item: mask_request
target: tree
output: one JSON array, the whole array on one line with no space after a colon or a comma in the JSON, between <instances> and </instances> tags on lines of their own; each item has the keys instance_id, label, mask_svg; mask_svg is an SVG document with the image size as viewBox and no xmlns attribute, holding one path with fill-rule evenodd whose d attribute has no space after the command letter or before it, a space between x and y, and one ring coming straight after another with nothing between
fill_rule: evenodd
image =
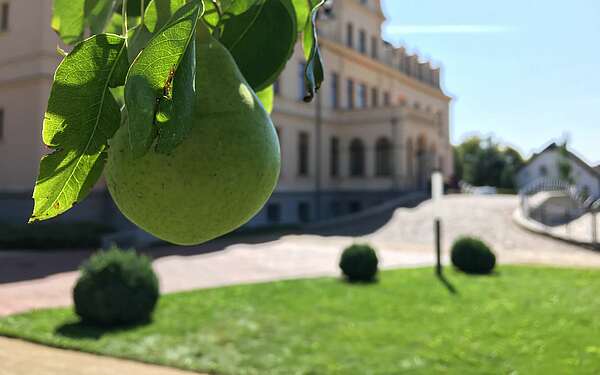
<instances>
[{"instance_id":1,"label":"tree","mask_svg":"<svg viewBox=\"0 0 600 375\"><path fill-rule=\"evenodd\" d=\"M523 159L519 152L513 148L501 145L491 138L482 139L478 137L470 137L461 144L454 147L455 157L455 170L458 171L457 178L470 184L478 186L492 186L511 190L515 188L515 174L523 164Z\"/></svg>"},{"instance_id":2,"label":"tree","mask_svg":"<svg viewBox=\"0 0 600 375\"><path fill-rule=\"evenodd\" d=\"M73 47L68 53L60 51L65 56L56 73L43 126L43 142L54 151L42 158L34 193L35 206L30 222L49 219L65 212L85 198L103 173L111 154L111 140L126 128L128 148L136 161L154 154L175 155L202 117L214 115L226 121L266 121L265 127L255 126L258 132L267 129L269 138L275 133L269 120L263 120L261 113L241 115L252 110L271 112L273 102L273 85L293 52L297 39L302 41L306 63L305 73L306 101L312 100L323 80L323 69L316 31L317 12L326 0L54 0L52 25L64 43ZM215 68L221 73L230 60L236 66L217 78L230 84L207 89L205 84ZM171 199L173 181L162 181L165 187L165 199ZM235 120L225 119L225 113L238 112ZM270 151L272 160L278 159L278 146ZM245 212L237 221L246 220L250 212ZM239 111L229 106L233 99L235 108L246 108ZM242 74L238 85L231 84ZM212 100L211 94L224 98ZM258 109L254 100L262 102Z\"/></svg>"}]
</instances>

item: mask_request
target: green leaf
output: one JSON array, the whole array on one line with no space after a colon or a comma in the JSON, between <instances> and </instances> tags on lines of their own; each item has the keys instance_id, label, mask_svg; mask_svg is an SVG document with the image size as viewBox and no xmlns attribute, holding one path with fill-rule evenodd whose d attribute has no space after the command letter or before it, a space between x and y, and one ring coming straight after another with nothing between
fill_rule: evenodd
<instances>
[{"instance_id":1,"label":"green leaf","mask_svg":"<svg viewBox=\"0 0 600 375\"><path fill-rule=\"evenodd\" d=\"M139 54L145 47L152 38L154 34L162 29L176 12L179 9L185 5L185 0L152 0L147 6L144 19L144 23L131 30L128 48L129 59L132 63Z\"/></svg>"},{"instance_id":2,"label":"green leaf","mask_svg":"<svg viewBox=\"0 0 600 375\"><path fill-rule=\"evenodd\" d=\"M304 32L305 27L309 19L310 11L309 0L292 0L296 15L297 21L298 33Z\"/></svg>"},{"instance_id":3,"label":"green leaf","mask_svg":"<svg viewBox=\"0 0 600 375\"><path fill-rule=\"evenodd\" d=\"M56 31L63 42L70 45L77 43L83 38L85 14L85 0L54 0L53 5L53 14L51 24L53 29Z\"/></svg>"},{"instance_id":4,"label":"green leaf","mask_svg":"<svg viewBox=\"0 0 600 375\"><path fill-rule=\"evenodd\" d=\"M196 71L196 55L195 46L196 42L194 37L185 53L173 78L173 84L172 94L161 98L159 104L157 112L156 121L158 129L158 139L156 145L156 151L160 153L169 153L179 145L185 138L188 133L193 122L194 106L196 96L194 83Z\"/></svg>"},{"instance_id":5,"label":"green leaf","mask_svg":"<svg viewBox=\"0 0 600 375\"><path fill-rule=\"evenodd\" d=\"M271 85L277 78L292 55L297 36L296 17L291 0L260 0L245 12L230 18L224 24L224 30L221 37L220 42L228 48L245 78L255 91L259 91Z\"/></svg>"},{"instance_id":6,"label":"green leaf","mask_svg":"<svg viewBox=\"0 0 600 375\"><path fill-rule=\"evenodd\" d=\"M124 38L114 35L101 34L88 39L77 45L69 55L59 64L51 91L43 126L43 142L55 152L43 157L40 164L40 171L33 195L35 202L34 209L30 222L52 218L68 210L76 203L85 198L101 175L105 161L108 140L119 127L121 115L119 106L109 89L123 85L128 65Z\"/></svg>"},{"instance_id":7,"label":"green leaf","mask_svg":"<svg viewBox=\"0 0 600 375\"><path fill-rule=\"evenodd\" d=\"M141 5L142 0L128 0L127 5L127 13L128 17L140 17L141 13ZM122 0L119 0L116 6L116 9L119 14L122 14L123 2ZM144 0L145 1L144 6L148 8L149 2L149 0Z\"/></svg>"},{"instance_id":8,"label":"green leaf","mask_svg":"<svg viewBox=\"0 0 600 375\"><path fill-rule=\"evenodd\" d=\"M85 0L85 13L86 19L92 33L97 34L102 33L106 27L113 13L113 8L115 5L115 0Z\"/></svg>"},{"instance_id":9,"label":"green leaf","mask_svg":"<svg viewBox=\"0 0 600 375\"><path fill-rule=\"evenodd\" d=\"M231 16L240 14L245 12L257 4L264 0L220 0L220 5L223 12L225 16ZM211 1L207 0L205 1Z\"/></svg>"},{"instance_id":10,"label":"green leaf","mask_svg":"<svg viewBox=\"0 0 600 375\"><path fill-rule=\"evenodd\" d=\"M120 35L122 34L122 28L123 20L122 16L118 13L113 13L113 14L106 28L106 33L108 33Z\"/></svg>"},{"instance_id":11,"label":"green leaf","mask_svg":"<svg viewBox=\"0 0 600 375\"><path fill-rule=\"evenodd\" d=\"M194 34L198 20L203 11L203 3L199 0L193 0L177 11L172 18L151 40L135 60L129 71L125 87L125 100L129 118L129 139L133 154L137 157L143 156L150 148L157 134L157 128L155 122L156 109L163 97L170 98L174 101L180 100L179 96L172 96L172 89L175 81L178 81L177 71L188 49L192 43ZM193 89L194 80L188 80L187 84ZM186 103L190 108L194 103ZM181 99L185 100L186 96L182 95Z\"/></svg>"},{"instance_id":12,"label":"green leaf","mask_svg":"<svg viewBox=\"0 0 600 375\"><path fill-rule=\"evenodd\" d=\"M158 31L167 24L173 15L181 8L185 5L186 1L184 0L152 0L146 9L145 16L145 24L148 30L152 33L154 33Z\"/></svg>"},{"instance_id":13,"label":"green leaf","mask_svg":"<svg viewBox=\"0 0 600 375\"><path fill-rule=\"evenodd\" d=\"M309 0L311 7L311 13L309 22L306 23L304 34L303 45L306 61L305 80L307 92L304 101L309 102L313 99L316 93L319 89L324 79L324 72L321 53L319 48L316 21L318 10L325 2L325 0Z\"/></svg>"},{"instance_id":14,"label":"green leaf","mask_svg":"<svg viewBox=\"0 0 600 375\"><path fill-rule=\"evenodd\" d=\"M272 112L274 104L274 90L273 85L270 86L256 93L260 101L265 109L269 114Z\"/></svg>"}]
</instances>

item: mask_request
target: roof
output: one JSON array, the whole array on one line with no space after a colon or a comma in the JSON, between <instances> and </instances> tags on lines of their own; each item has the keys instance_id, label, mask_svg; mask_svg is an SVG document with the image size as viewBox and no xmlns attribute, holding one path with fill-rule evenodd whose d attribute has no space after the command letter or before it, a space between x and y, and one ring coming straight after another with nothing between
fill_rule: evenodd
<instances>
[{"instance_id":1,"label":"roof","mask_svg":"<svg viewBox=\"0 0 600 375\"><path fill-rule=\"evenodd\" d=\"M600 179L600 165L593 167L571 151L567 148L567 154L568 158L574 162L579 165L584 169L588 171L593 175ZM552 142L552 143L539 153L535 153L520 169L521 170L527 166L540 156L546 153L555 151L561 148L556 142Z\"/></svg>"}]
</instances>

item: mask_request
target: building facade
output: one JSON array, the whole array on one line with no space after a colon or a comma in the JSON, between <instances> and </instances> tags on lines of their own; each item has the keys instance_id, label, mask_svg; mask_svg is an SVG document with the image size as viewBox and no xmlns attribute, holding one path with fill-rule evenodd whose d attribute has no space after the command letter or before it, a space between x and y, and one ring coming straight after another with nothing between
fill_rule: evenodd
<instances>
[{"instance_id":1,"label":"building facade","mask_svg":"<svg viewBox=\"0 0 600 375\"><path fill-rule=\"evenodd\" d=\"M447 177L453 174L453 163L449 132L450 97L444 94L440 85L440 69L407 52L405 48L395 48L381 39L381 28L385 19L379 0L336 0L328 2L329 7L319 18L320 43L325 65L325 81L315 101L309 104L302 102L304 93L303 78L304 61L301 46L297 48L275 87L276 97L273 119L280 137L283 165L279 186L271 201L255 220L262 223L289 223L327 219L361 210L418 190L427 190L431 171L441 169Z\"/></svg>"},{"instance_id":2,"label":"building facade","mask_svg":"<svg viewBox=\"0 0 600 375\"><path fill-rule=\"evenodd\" d=\"M313 103L304 103L304 62L302 48L298 46L275 86L276 97L273 121L280 137L283 165L279 185L271 200L250 225L270 225L317 221L362 210L414 191L427 190L431 171L441 169L447 177L452 174L452 153L449 137L450 98L440 89L440 69L401 48L395 48L381 39L381 27L385 20L379 0L336 0L330 2L319 18L320 42L325 64L325 82ZM58 40L50 28L51 0L0 0L0 209L3 219L25 220L32 208L31 192L34 185L40 157L48 151L41 143L41 127L54 71L60 60L55 52ZM66 216L106 220L121 220L103 186L99 184L92 196Z\"/></svg>"},{"instance_id":3,"label":"building facade","mask_svg":"<svg viewBox=\"0 0 600 375\"><path fill-rule=\"evenodd\" d=\"M555 143L551 144L538 153L534 154L531 158L518 172L516 176L517 185L519 189L526 189L539 182L545 180L560 180L565 183L569 183L576 187L578 191L592 198L600 198L600 172L587 163L570 150L562 150L560 146ZM570 181L565 181L565 175L561 176L560 167L561 162L568 165L569 177Z\"/></svg>"}]
</instances>

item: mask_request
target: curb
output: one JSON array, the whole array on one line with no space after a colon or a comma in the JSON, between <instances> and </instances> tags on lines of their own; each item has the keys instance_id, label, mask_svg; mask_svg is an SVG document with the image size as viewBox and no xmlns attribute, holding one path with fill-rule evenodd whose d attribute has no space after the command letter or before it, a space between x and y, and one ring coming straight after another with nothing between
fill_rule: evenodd
<instances>
[{"instance_id":1,"label":"curb","mask_svg":"<svg viewBox=\"0 0 600 375\"><path fill-rule=\"evenodd\" d=\"M523 229L524 229L532 233L547 237L555 240L593 250L599 250L600 248L598 244L594 244L586 241L581 241L559 234L550 232L546 228L546 226L538 222L528 218L524 215L520 207L514 211L512 216L513 222Z\"/></svg>"}]
</instances>

